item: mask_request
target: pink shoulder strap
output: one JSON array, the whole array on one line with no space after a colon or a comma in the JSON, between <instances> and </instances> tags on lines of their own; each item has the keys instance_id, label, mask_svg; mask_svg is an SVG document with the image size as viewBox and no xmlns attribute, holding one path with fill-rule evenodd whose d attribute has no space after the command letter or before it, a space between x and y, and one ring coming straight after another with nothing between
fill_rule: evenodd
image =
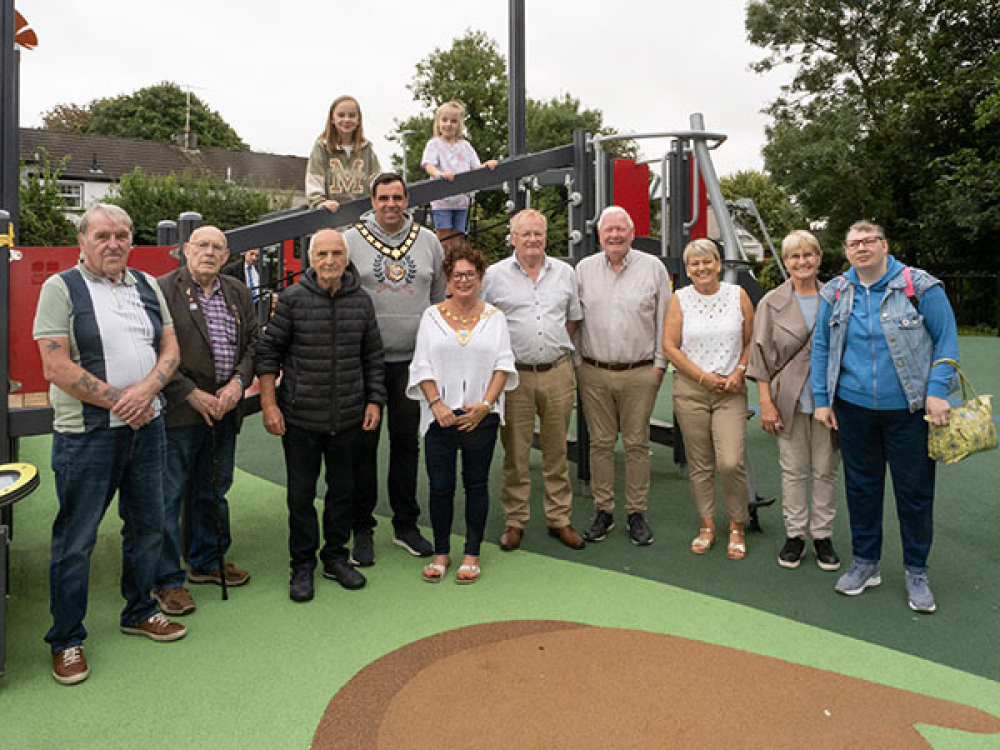
<instances>
[{"instance_id":1,"label":"pink shoulder strap","mask_svg":"<svg viewBox=\"0 0 1000 750\"><path fill-rule=\"evenodd\" d=\"M912 300L916 296L911 274L911 268L907 266L901 271L905 281L904 290L905 295Z\"/></svg>"}]
</instances>

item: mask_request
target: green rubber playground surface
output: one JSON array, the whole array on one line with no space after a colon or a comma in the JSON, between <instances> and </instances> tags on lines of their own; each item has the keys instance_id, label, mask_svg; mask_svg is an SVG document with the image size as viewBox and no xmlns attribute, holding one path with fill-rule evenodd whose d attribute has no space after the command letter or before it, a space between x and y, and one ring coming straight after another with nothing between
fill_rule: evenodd
<instances>
[{"instance_id":1,"label":"green rubber playground surface","mask_svg":"<svg viewBox=\"0 0 1000 750\"><path fill-rule=\"evenodd\" d=\"M832 592L837 574L819 571L810 555L794 572L779 568L774 560L784 540L779 505L761 511L762 533L748 536L748 559L729 562L721 546L698 558L686 550L698 524L686 483L676 472L669 447L653 446L653 489L648 516L657 538L651 547L638 549L628 542L623 518L604 542L573 552L546 535L539 496L533 497L533 516L520 551L503 554L495 544L504 525L497 501L491 509L481 580L476 586L427 585L418 580L421 562L393 546L384 502L376 535L376 566L365 570L369 586L355 593L317 577L315 601L302 605L289 602L281 442L263 432L259 415L249 419L239 444L237 478L231 497L234 543L229 558L254 574L248 586L232 591L224 603L217 587L191 586L199 610L183 620L190 632L182 641L164 645L118 633L120 524L111 509L93 557L86 651L92 674L85 683L68 689L53 682L44 634L49 625L47 573L49 532L56 506L46 436L21 441L20 458L41 468L42 486L17 506L11 555L12 591L7 603L7 672L0 680L0 747L307 748L331 697L366 665L419 639L465 626L509 620L557 620L672 635L771 657L977 708L1000 717L1000 651L995 645L1000 622L996 512L1000 483L1000 452L980 456L938 471L935 541L929 575L940 607L935 615L919 616L907 609L895 511L887 500L882 586L848 599ZM962 365L980 392L1000 393L1000 339L962 338ZM755 420L748 427L748 444L759 495L778 496L777 450ZM934 748L1000 748L1000 735L979 735L920 724L920 735ZM842 557L849 560L849 536L842 498L833 540ZM581 529L590 514L590 502L578 487L573 522ZM669 392L664 388L656 416L670 419ZM491 485L498 498L501 462L499 446ZM426 510L426 481L421 477L421 502Z\"/></svg>"}]
</instances>

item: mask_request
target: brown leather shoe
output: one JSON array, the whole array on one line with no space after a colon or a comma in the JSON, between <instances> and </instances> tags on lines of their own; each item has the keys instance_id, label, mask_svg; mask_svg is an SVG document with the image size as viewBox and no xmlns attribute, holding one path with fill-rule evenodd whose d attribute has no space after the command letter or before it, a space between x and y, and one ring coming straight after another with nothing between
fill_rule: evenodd
<instances>
[{"instance_id":1,"label":"brown leather shoe","mask_svg":"<svg viewBox=\"0 0 1000 750\"><path fill-rule=\"evenodd\" d=\"M579 550L585 548L585 542L582 538L571 525L567 525L559 528L548 527L548 532L550 536L558 538L565 545L573 549Z\"/></svg>"},{"instance_id":2,"label":"brown leather shoe","mask_svg":"<svg viewBox=\"0 0 1000 750\"><path fill-rule=\"evenodd\" d=\"M63 685L70 685L77 684L87 679L89 672L89 668L85 659L82 646L73 646L53 655L53 666L52 673L54 678Z\"/></svg>"},{"instance_id":3,"label":"brown leather shoe","mask_svg":"<svg viewBox=\"0 0 1000 750\"><path fill-rule=\"evenodd\" d=\"M523 530L520 528L509 526L505 530L500 539L500 548L504 551L512 551L518 549L520 546Z\"/></svg>"},{"instance_id":4,"label":"brown leather shoe","mask_svg":"<svg viewBox=\"0 0 1000 750\"><path fill-rule=\"evenodd\" d=\"M208 572L200 572L193 569L189 570L187 577L188 581L195 584L213 584L221 586L222 583L218 567ZM245 585L248 581L251 575L248 571L240 569L231 563L226 563L225 567L226 571L226 581L227 587L237 587Z\"/></svg>"}]
</instances>

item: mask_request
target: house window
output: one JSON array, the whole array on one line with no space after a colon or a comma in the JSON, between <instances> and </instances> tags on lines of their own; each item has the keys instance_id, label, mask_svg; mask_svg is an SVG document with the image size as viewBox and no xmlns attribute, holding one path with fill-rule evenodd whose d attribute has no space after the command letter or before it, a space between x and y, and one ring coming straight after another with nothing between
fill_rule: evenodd
<instances>
[{"instance_id":1,"label":"house window","mask_svg":"<svg viewBox=\"0 0 1000 750\"><path fill-rule=\"evenodd\" d=\"M62 182L61 180L58 184L60 194L63 200L64 208L68 210L82 210L84 207L84 188L83 183L77 182Z\"/></svg>"}]
</instances>

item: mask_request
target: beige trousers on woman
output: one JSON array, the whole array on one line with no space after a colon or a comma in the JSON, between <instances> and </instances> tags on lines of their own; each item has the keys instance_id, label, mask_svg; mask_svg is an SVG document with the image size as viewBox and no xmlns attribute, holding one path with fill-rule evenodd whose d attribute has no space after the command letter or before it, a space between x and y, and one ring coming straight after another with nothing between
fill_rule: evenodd
<instances>
[{"instance_id":1,"label":"beige trousers on woman","mask_svg":"<svg viewBox=\"0 0 1000 750\"><path fill-rule=\"evenodd\" d=\"M802 414L796 409L791 428L792 439L778 439L780 465L782 472L782 504L787 537L805 537L807 524L813 539L829 538L832 533L832 524L836 511L836 479L840 458L840 454L829 429L810 415ZM812 480L812 514L810 523L808 498L810 479Z\"/></svg>"},{"instance_id":2,"label":"beige trousers on woman","mask_svg":"<svg viewBox=\"0 0 1000 750\"><path fill-rule=\"evenodd\" d=\"M744 458L747 414L747 392L718 394L711 392L679 373L675 373L673 395L675 421L680 425L688 462L690 483L699 518L714 518L715 504L715 473L720 474L726 507L730 520L737 523L745 523L748 518L748 496Z\"/></svg>"}]
</instances>

